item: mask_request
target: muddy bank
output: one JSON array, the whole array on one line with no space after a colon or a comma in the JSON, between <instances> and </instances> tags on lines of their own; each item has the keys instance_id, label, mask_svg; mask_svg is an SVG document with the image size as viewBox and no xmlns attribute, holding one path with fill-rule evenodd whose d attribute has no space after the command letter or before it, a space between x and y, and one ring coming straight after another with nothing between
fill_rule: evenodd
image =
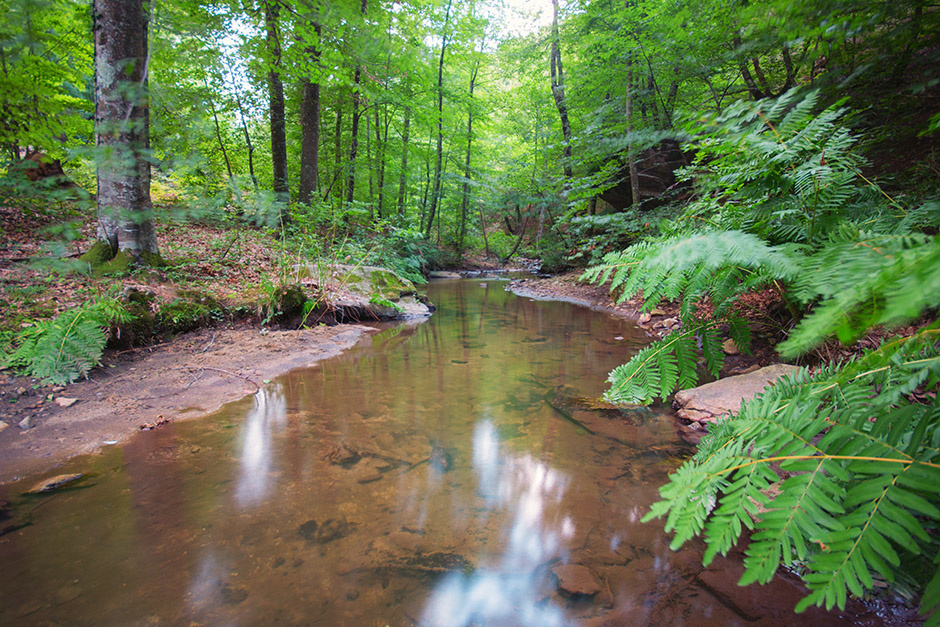
<instances>
[{"instance_id":1,"label":"muddy bank","mask_svg":"<svg viewBox=\"0 0 940 627\"><path fill-rule=\"evenodd\" d=\"M103 366L95 369L88 379L62 387L30 388L30 380L0 373L0 421L8 425L0 431L0 484L49 469L76 455L93 452L105 444L125 441L144 426L205 416L227 403L255 391L264 382L290 370L311 365L349 348L375 329L357 324L288 331L271 331L263 334L255 327L205 328L178 336L165 344L105 355Z\"/></svg>"}]
</instances>

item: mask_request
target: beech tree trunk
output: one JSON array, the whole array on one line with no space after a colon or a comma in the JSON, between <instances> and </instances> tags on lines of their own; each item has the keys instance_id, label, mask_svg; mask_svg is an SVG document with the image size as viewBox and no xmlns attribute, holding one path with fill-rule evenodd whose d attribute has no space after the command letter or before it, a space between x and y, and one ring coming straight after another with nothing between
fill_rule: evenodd
<instances>
[{"instance_id":1,"label":"beech tree trunk","mask_svg":"<svg viewBox=\"0 0 940 627\"><path fill-rule=\"evenodd\" d=\"M284 94L279 69L281 65L281 46L279 34L279 6L276 0L263 0L268 50L271 56L268 75L272 163L273 173L273 191L283 197L288 196L287 154Z\"/></svg>"},{"instance_id":2,"label":"beech tree trunk","mask_svg":"<svg viewBox=\"0 0 940 627\"><path fill-rule=\"evenodd\" d=\"M97 155L97 181L98 239L109 244L113 252L128 251L138 264L147 265L147 254L158 254L158 249L150 193L150 164L146 156L149 146L148 39L149 3L141 0L94 0L95 124Z\"/></svg>"},{"instance_id":3,"label":"beech tree trunk","mask_svg":"<svg viewBox=\"0 0 940 627\"><path fill-rule=\"evenodd\" d=\"M309 204L312 195L316 193L318 188L320 117L320 87L319 78L315 83L307 78L303 82L301 109L301 135L300 176L298 194L298 199L301 204ZM316 43L308 48L314 68L319 65L319 41L321 34L321 25L316 22L313 24L317 39Z\"/></svg>"},{"instance_id":4,"label":"beech tree trunk","mask_svg":"<svg viewBox=\"0 0 940 627\"><path fill-rule=\"evenodd\" d=\"M553 96L561 121L564 140L563 157L563 166L565 177L569 179L572 177L571 156L571 129L568 116L565 93L564 75L560 50L560 39L558 25L558 0L552 0L553 9L552 40L550 58L551 80L551 88Z\"/></svg>"}]
</instances>

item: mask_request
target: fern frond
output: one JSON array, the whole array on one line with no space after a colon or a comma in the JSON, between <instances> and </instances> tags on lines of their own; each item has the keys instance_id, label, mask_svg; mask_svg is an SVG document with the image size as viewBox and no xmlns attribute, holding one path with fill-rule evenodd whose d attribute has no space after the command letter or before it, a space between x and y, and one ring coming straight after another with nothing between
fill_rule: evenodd
<instances>
[{"instance_id":1,"label":"fern frond","mask_svg":"<svg viewBox=\"0 0 940 627\"><path fill-rule=\"evenodd\" d=\"M738 231L710 231L696 236L671 238L660 242L647 242L630 247L621 253L609 254L600 265L591 268L582 275L582 279L599 285L610 280L611 290L622 289L619 300L623 301L642 291L645 299L644 308L651 309L664 299L681 299L684 303L693 303L701 296L710 295L717 306L728 305L743 292L742 284L746 277L750 288L778 280L787 281L795 277L799 271L799 258L791 248L769 246L756 236ZM685 322L693 309L687 305L683 310Z\"/></svg>"},{"instance_id":2,"label":"fern frond","mask_svg":"<svg viewBox=\"0 0 940 627\"><path fill-rule=\"evenodd\" d=\"M930 404L912 403L905 394L877 394L888 388L910 389L927 381L935 391L940 380L940 350L937 329L925 329L909 339L892 342L844 366L823 367L811 378L805 369L782 380L756 398L745 403L734 417L717 423L693 459L670 477L670 482L660 490L663 500L653 506L646 518L665 516L675 536L674 545L703 532L708 546L706 558L728 551L751 524L747 511L754 513L753 501L765 503L767 511L758 516L747 549L742 584L771 579L779 563L803 562L810 594L797 609L813 604L844 607L848 592L860 596L874 585L875 578L892 581L907 569L906 564L920 556L937 561L938 546L925 531L925 521L940 521L940 403L933 397ZM757 493L775 479L770 463L778 461L789 476L779 486L779 494L771 500ZM924 611L938 605L925 594Z\"/></svg>"},{"instance_id":3,"label":"fern frond","mask_svg":"<svg viewBox=\"0 0 940 627\"><path fill-rule=\"evenodd\" d=\"M802 283L798 284L794 294L805 302L821 297L821 303L796 327L787 340L778 347L782 355L791 356L805 352L832 335L837 335L845 344L852 341L874 325L895 325L913 319L926 309L940 306L940 240L892 236L877 236L865 240L828 247L809 262Z\"/></svg>"}]
</instances>

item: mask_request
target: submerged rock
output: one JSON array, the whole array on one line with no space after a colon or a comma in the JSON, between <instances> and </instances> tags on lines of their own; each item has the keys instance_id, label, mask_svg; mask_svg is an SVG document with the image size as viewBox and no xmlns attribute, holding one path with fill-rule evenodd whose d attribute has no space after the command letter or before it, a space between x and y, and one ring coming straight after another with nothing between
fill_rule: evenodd
<instances>
[{"instance_id":1,"label":"submerged rock","mask_svg":"<svg viewBox=\"0 0 940 627\"><path fill-rule=\"evenodd\" d=\"M552 570L557 579L557 588L559 593L571 598L595 596L601 589L600 584L592 571L587 566L576 564L556 565Z\"/></svg>"},{"instance_id":2,"label":"submerged rock","mask_svg":"<svg viewBox=\"0 0 940 627\"><path fill-rule=\"evenodd\" d=\"M738 410L743 400L749 400L779 379L799 369L795 366L784 364L774 364L747 374L728 377L694 388L677 392L675 396L675 403L679 416L688 420L709 423Z\"/></svg>"}]
</instances>

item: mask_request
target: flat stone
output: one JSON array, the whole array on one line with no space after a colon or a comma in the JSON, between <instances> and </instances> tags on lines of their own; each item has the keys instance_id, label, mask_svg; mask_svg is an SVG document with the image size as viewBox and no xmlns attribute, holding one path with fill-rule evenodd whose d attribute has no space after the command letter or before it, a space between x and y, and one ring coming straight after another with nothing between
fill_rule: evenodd
<instances>
[{"instance_id":1,"label":"flat stone","mask_svg":"<svg viewBox=\"0 0 940 627\"><path fill-rule=\"evenodd\" d=\"M32 428L31 417L27 416L18 423L18 427L24 431Z\"/></svg>"},{"instance_id":2,"label":"flat stone","mask_svg":"<svg viewBox=\"0 0 940 627\"><path fill-rule=\"evenodd\" d=\"M700 422L714 422L715 416L708 412L691 409L681 409L677 411L677 415L680 417L693 422L693 424Z\"/></svg>"},{"instance_id":3,"label":"flat stone","mask_svg":"<svg viewBox=\"0 0 940 627\"><path fill-rule=\"evenodd\" d=\"M59 406L65 408L70 407L80 400L76 398L60 397L55 397L54 402Z\"/></svg>"},{"instance_id":4,"label":"flat stone","mask_svg":"<svg viewBox=\"0 0 940 627\"><path fill-rule=\"evenodd\" d=\"M552 570L558 581L557 588L560 594L570 597L593 596L602 589L594 574L587 566L577 564L556 565Z\"/></svg>"},{"instance_id":5,"label":"flat stone","mask_svg":"<svg viewBox=\"0 0 940 627\"><path fill-rule=\"evenodd\" d=\"M36 484L29 490L23 494L39 494L51 492L81 479L84 475L79 472L74 474L64 474L55 476L41 481Z\"/></svg>"},{"instance_id":6,"label":"flat stone","mask_svg":"<svg viewBox=\"0 0 940 627\"><path fill-rule=\"evenodd\" d=\"M795 366L784 364L774 364L751 373L729 377L694 388L677 392L675 396L675 405L688 414L692 411L710 414L714 420L739 410L742 401L751 399L771 385L778 379L799 369ZM706 418L699 421L711 421Z\"/></svg>"},{"instance_id":7,"label":"flat stone","mask_svg":"<svg viewBox=\"0 0 940 627\"><path fill-rule=\"evenodd\" d=\"M444 271L431 271L429 274L429 278L436 279L458 279L462 278L460 274L456 272Z\"/></svg>"}]
</instances>

